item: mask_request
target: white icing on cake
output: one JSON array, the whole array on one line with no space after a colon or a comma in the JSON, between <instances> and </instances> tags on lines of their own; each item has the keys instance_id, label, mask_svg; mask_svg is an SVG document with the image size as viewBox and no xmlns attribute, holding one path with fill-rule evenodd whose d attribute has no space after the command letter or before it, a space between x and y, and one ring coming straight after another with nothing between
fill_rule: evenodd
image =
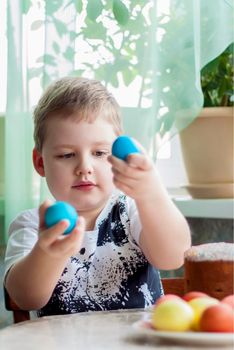
<instances>
[{"instance_id":1,"label":"white icing on cake","mask_svg":"<svg viewBox=\"0 0 234 350\"><path fill-rule=\"evenodd\" d=\"M217 243L210 243L194 246L193 246L189 249L186 251L184 256L186 260L193 261L215 261L219 260L226 261L234 261L234 244L232 243L219 242Z\"/></svg>"}]
</instances>

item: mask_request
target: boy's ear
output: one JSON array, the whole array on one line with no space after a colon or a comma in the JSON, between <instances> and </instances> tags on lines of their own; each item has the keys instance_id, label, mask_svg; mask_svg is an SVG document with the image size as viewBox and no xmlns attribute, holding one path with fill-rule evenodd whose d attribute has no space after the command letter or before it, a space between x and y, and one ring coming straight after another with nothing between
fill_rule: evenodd
<instances>
[{"instance_id":1,"label":"boy's ear","mask_svg":"<svg viewBox=\"0 0 234 350\"><path fill-rule=\"evenodd\" d=\"M33 164L35 169L39 175L43 177L45 176L44 165L42 155L35 147L33 150L32 156L33 158Z\"/></svg>"}]
</instances>

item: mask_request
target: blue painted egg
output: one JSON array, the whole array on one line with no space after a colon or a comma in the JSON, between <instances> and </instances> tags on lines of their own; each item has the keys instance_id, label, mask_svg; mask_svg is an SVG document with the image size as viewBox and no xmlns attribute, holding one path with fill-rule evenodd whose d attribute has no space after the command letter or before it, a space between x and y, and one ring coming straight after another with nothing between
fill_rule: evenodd
<instances>
[{"instance_id":1,"label":"blue painted egg","mask_svg":"<svg viewBox=\"0 0 234 350\"><path fill-rule=\"evenodd\" d=\"M116 157L118 158L126 161L129 154L138 153L140 153L140 151L134 142L130 137L123 135L121 135L115 140L112 146L112 154Z\"/></svg>"},{"instance_id":2,"label":"blue painted egg","mask_svg":"<svg viewBox=\"0 0 234 350\"><path fill-rule=\"evenodd\" d=\"M63 234L67 234L71 232L74 228L76 224L78 217L78 215L74 207L67 203L65 202L59 201L48 207L45 213L45 223L48 228L54 225L60 221L64 219L65 219L69 220L70 224L69 226Z\"/></svg>"}]
</instances>

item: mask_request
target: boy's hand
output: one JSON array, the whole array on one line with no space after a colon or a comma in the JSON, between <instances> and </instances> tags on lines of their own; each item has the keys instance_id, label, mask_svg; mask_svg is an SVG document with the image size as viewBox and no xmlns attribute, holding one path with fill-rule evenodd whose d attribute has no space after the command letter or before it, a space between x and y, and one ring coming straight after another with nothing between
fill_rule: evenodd
<instances>
[{"instance_id":1,"label":"boy's hand","mask_svg":"<svg viewBox=\"0 0 234 350\"><path fill-rule=\"evenodd\" d=\"M116 187L134 199L147 200L153 196L155 197L154 193L157 186L157 175L156 170L153 163L149 157L144 153L139 154L130 154L127 159L127 161L124 161L113 156L109 156L108 159L112 166L113 177L113 181Z\"/></svg>"},{"instance_id":2,"label":"boy's hand","mask_svg":"<svg viewBox=\"0 0 234 350\"><path fill-rule=\"evenodd\" d=\"M67 235L63 235L64 231L68 228L69 224L68 220L63 220L56 224L52 227L46 229L44 218L46 209L53 203L51 201L47 200L40 206L39 211L39 238L37 244L42 251L53 258L62 258L60 257L68 258L73 255L79 252L83 238L85 229L85 223L84 218L79 216L78 222L73 230Z\"/></svg>"}]
</instances>

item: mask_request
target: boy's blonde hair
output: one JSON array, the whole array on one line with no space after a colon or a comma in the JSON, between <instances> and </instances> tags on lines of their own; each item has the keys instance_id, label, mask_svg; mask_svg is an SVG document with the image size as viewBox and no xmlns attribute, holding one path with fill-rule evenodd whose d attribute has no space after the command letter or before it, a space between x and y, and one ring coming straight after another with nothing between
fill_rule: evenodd
<instances>
[{"instance_id":1,"label":"boy's blonde hair","mask_svg":"<svg viewBox=\"0 0 234 350\"><path fill-rule=\"evenodd\" d=\"M99 117L103 118L113 124L114 130L118 136L122 133L122 127L120 113L120 109L115 99L99 81L76 77L67 77L58 80L50 85L44 93L39 101L37 106L34 111L34 136L35 146L38 151L41 151L46 134L46 125L47 119L52 117L67 118L75 115L75 121L83 121L92 122Z\"/></svg>"}]
</instances>

